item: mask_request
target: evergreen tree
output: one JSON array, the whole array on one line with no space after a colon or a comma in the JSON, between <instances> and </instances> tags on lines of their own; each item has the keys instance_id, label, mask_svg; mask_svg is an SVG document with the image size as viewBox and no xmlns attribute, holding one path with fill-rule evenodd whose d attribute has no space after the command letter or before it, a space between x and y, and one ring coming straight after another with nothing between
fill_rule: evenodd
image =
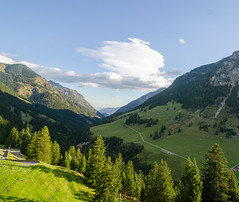
<instances>
[{"instance_id":1,"label":"evergreen tree","mask_svg":"<svg viewBox=\"0 0 239 202\"><path fill-rule=\"evenodd\" d=\"M207 155L205 155L206 161L206 163L203 163L202 174L203 188L202 197L203 201L211 201L209 202L218 201L228 201L230 197L228 194L229 192L229 186L230 172L227 165L227 161L225 157L224 156L222 149L220 148L218 144L214 144Z\"/></svg>"},{"instance_id":2,"label":"evergreen tree","mask_svg":"<svg viewBox=\"0 0 239 202\"><path fill-rule=\"evenodd\" d=\"M195 158L193 164L190 159L189 157L185 168L185 172L180 182L179 183L178 189L177 200L175 201L188 202L199 202L203 199L201 198L202 192L202 182L200 178L199 171L199 170L197 167L196 161Z\"/></svg>"},{"instance_id":3,"label":"evergreen tree","mask_svg":"<svg viewBox=\"0 0 239 202\"><path fill-rule=\"evenodd\" d=\"M35 142L36 148L36 159L44 162L49 163L51 162L51 143L50 138L49 131L47 127L48 126L44 126L40 131L38 131Z\"/></svg>"},{"instance_id":4,"label":"evergreen tree","mask_svg":"<svg viewBox=\"0 0 239 202\"><path fill-rule=\"evenodd\" d=\"M175 193L173 188L174 182L173 184L172 178L170 173L170 169L168 168L167 163L163 160L162 159L160 165L159 165L155 162L153 169L151 170L149 174L147 184L147 188L146 186L147 192L146 201L156 202L157 201L169 202L173 201L175 197Z\"/></svg>"},{"instance_id":5,"label":"evergreen tree","mask_svg":"<svg viewBox=\"0 0 239 202\"><path fill-rule=\"evenodd\" d=\"M134 167L132 161L128 161L128 162L125 169L125 173L123 177L123 193L132 198L134 197L135 193L135 176Z\"/></svg>"},{"instance_id":6,"label":"evergreen tree","mask_svg":"<svg viewBox=\"0 0 239 202\"><path fill-rule=\"evenodd\" d=\"M24 129L20 132L21 144L20 148L21 152L21 153L26 154L27 154L27 149L29 142L30 144L31 139L31 135L29 127L25 128L27 129Z\"/></svg>"},{"instance_id":7,"label":"evergreen tree","mask_svg":"<svg viewBox=\"0 0 239 202\"><path fill-rule=\"evenodd\" d=\"M14 148L19 146L20 142L20 136L19 132L17 128L13 127L10 132L7 139L6 144L8 146L10 146Z\"/></svg>"},{"instance_id":8,"label":"evergreen tree","mask_svg":"<svg viewBox=\"0 0 239 202\"><path fill-rule=\"evenodd\" d=\"M31 138L31 139L27 147L27 152L28 158L35 159L36 159L36 143L37 133L35 132Z\"/></svg>"},{"instance_id":9,"label":"evergreen tree","mask_svg":"<svg viewBox=\"0 0 239 202\"><path fill-rule=\"evenodd\" d=\"M79 170L77 170L81 173L85 173L86 169L86 159L85 155L82 155L82 156L79 163Z\"/></svg>"},{"instance_id":10,"label":"evergreen tree","mask_svg":"<svg viewBox=\"0 0 239 202\"><path fill-rule=\"evenodd\" d=\"M96 195L95 199L97 200L95 201L118 201L120 185L120 179L119 173L117 170L116 166L111 162L111 158L109 156L107 162L105 162L105 166L98 180L100 181L97 184L101 185L95 188Z\"/></svg>"},{"instance_id":11,"label":"evergreen tree","mask_svg":"<svg viewBox=\"0 0 239 202\"><path fill-rule=\"evenodd\" d=\"M228 189L228 194L229 196L228 201L239 202L239 192L238 183L235 176L234 172L231 169L229 175L228 181L229 179L228 186L229 186Z\"/></svg>"},{"instance_id":12,"label":"evergreen tree","mask_svg":"<svg viewBox=\"0 0 239 202\"><path fill-rule=\"evenodd\" d=\"M64 167L68 168L69 170L70 168L71 156L69 155L67 151L66 150L64 157Z\"/></svg>"},{"instance_id":13,"label":"evergreen tree","mask_svg":"<svg viewBox=\"0 0 239 202\"><path fill-rule=\"evenodd\" d=\"M59 145L55 140L52 145L51 152L51 164L55 165L59 165L60 161L60 147Z\"/></svg>"},{"instance_id":14,"label":"evergreen tree","mask_svg":"<svg viewBox=\"0 0 239 202\"><path fill-rule=\"evenodd\" d=\"M120 178L120 192L122 192L122 187L123 177L125 170L125 164L122 157L121 153L119 153L119 154L115 161L115 165L118 169L118 171L120 176L119 180Z\"/></svg>"},{"instance_id":15,"label":"evergreen tree","mask_svg":"<svg viewBox=\"0 0 239 202\"><path fill-rule=\"evenodd\" d=\"M104 142L101 136L98 136L94 146L93 147L91 156L89 155L88 157L89 159L87 167L88 168L87 173L88 182L94 186L92 187L97 187L102 185L99 184L99 179L104 169L106 162L106 158L105 154L106 150L105 147Z\"/></svg>"},{"instance_id":16,"label":"evergreen tree","mask_svg":"<svg viewBox=\"0 0 239 202\"><path fill-rule=\"evenodd\" d=\"M76 168L79 172L79 167L82 156L82 154L79 147L78 149L77 147L76 156Z\"/></svg>"}]
</instances>

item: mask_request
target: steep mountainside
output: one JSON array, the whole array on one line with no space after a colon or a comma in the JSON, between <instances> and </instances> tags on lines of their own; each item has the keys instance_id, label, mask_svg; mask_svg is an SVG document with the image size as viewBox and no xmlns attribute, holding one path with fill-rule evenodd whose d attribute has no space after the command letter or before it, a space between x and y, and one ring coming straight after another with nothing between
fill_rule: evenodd
<instances>
[{"instance_id":1,"label":"steep mountainside","mask_svg":"<svg viewBox=\"0 0 239 202\"><path fill-rule=\"evenodd\" d=\"M147 106L154 107L159 105L163 105L172 100L183 104L183 107L193 109L202 109L210 105L216 104L222 102L223 98L229 95L231 88L234 93L238 87L239 73L239 51L236 51L230 56L221 60L218 62L207 65L202 66L195 69L190 72L183 75L177 78L170 87L165 90L161 93L151 98L140 107ZM237 102L238 95L235 95L230 104Z\"/></svg>"},{"instance_id":2,"label":"steep mountainside","mask_svg":"<svg viewBox=\"0 0 239 202\"><path fill-rule=\"evenodd\" d=\"M84 106L86 102L81 104L79 99L77 102L54 87L45 79L40 76L26 66L22 64L17 64L9 65L0 63L0 86L2 86L2 91L10 93L15 96L18 96L32 102L44 105L50 108L57 109L68 109L73 111L78 114L82 114L86 116L93 117L98 117L95 110L91 110L90 108Z\"/></svg>"},{"instance_id":3,"label":"steep mountainside","mask_svg":"<svg viewBox=\"0 0 239 202\"><path fill-rule=\"evenodd\" d=\"M91 111L95 113L97 113L97 110L93 108L87 100L80 94L75 90L68 88L64 87L61 85L50 80L49 82L52 86L65 95L73 100L80 105Z\"/></svg>"},{"instance_id":4,"label":"steep mountainside","mask_svg":"<svg viewBox=\"0 0 239 202\"><path fill-rule=\"evenodd\" d=\"M158 94L164 90L166 88L161 88L153 92L151 92L135 100L120 108L115 112L115 114L120 113L124 113L134 109L145 102L150 98Z\"/></svg>"}]
</instances>

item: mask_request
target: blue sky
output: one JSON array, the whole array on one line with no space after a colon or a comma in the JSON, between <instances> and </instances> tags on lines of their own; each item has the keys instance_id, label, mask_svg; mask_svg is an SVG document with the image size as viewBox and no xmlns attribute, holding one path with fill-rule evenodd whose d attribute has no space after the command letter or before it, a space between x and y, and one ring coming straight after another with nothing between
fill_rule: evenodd
<instances>
[{"instance_id":1,"label":"blue sky","mask_svg":"<svg viewBox=\"0 0 239 202\"><path fill-rule=\"evenodd\" d=\"M169 85L178 76L204 64L212 63L232 54L232 52L239 49L239 0L203 0L199 1L185 0L180 1L174 0L84 0L43 0L39 1L27 0L10 0L6 1L0 0L1 5L0 20L1 27L0 42L0 62L6 62L10 63L19 62L26 64L45 78L53 80L65 86L73 88L83 95L96 108L113 107L122 106L146 93Z\"/></svg>"}]
</instances>

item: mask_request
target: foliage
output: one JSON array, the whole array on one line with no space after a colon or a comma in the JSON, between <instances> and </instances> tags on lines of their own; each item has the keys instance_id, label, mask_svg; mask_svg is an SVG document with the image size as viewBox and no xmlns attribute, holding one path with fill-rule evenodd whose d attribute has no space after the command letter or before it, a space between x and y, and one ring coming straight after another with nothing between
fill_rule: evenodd
<instances>
[{"instance_id":1,"label":"foliage","mask_svg":"<svg viewBox=\"0 0 239 202\"><path fill-rule=\"evenodd\" d=\"M146 185L146 201L150 201L155 202L160 200L161 201L169 202L174 200L175 196L175 193L173 188L174 184L170 173L170 169L168 168L167 163L163 160L162 159L159 165L155 162L153 169L150 171Z\"/></svg>"},{"instance_id":2,"label":"foliage","mask_svg":"<svg viewBox=\"0 0 239 202\"><path fill-rule=\"evenodd\" d=\"M201 179L200 180L199 170L197 167L197 166L195 158L193 163L190 159L189 157L185 168L185 172L178 186L178 191L176 201L181 202L187 201L190 202L200 202L202 199L202 189L203 185Z\"/></svg>"},{"instance_id":3,"label":"foliage","mask_svg":"<svg viewBox=\"0 0 239 202\"><path fill-rule=\"evenodd\" d=\"M216 144L212 146L207 155L205 155L206 161L203 165L202 172L203 189L202 196L203 201L228 201L230 198L235 196L229 195L236 192L234 191L230 192L231 189L234 185L236 183L231 181L235 179L231 177L231 173L228 168L226 157L225 159L222 149L218 146L220 145Z\"/></svg>"}]
</instances>

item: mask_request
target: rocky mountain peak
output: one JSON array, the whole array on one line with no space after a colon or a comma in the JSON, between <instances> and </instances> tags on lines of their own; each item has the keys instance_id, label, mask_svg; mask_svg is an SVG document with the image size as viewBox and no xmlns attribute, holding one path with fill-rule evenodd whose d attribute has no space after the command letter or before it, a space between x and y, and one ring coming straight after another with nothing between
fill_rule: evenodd
<instances>
[{"instance_id":1,"label":"rocky mountain peak","mask_svg":"<svg viewBox=\"0 0 239 202\"><path fill-rule=\"evenodd\" d=\"M232 57L231 55L230 59L234 59L235 60L239 59L239 51L235 51L234 53L233 51Z\"/></svg>"}]
</instances>

